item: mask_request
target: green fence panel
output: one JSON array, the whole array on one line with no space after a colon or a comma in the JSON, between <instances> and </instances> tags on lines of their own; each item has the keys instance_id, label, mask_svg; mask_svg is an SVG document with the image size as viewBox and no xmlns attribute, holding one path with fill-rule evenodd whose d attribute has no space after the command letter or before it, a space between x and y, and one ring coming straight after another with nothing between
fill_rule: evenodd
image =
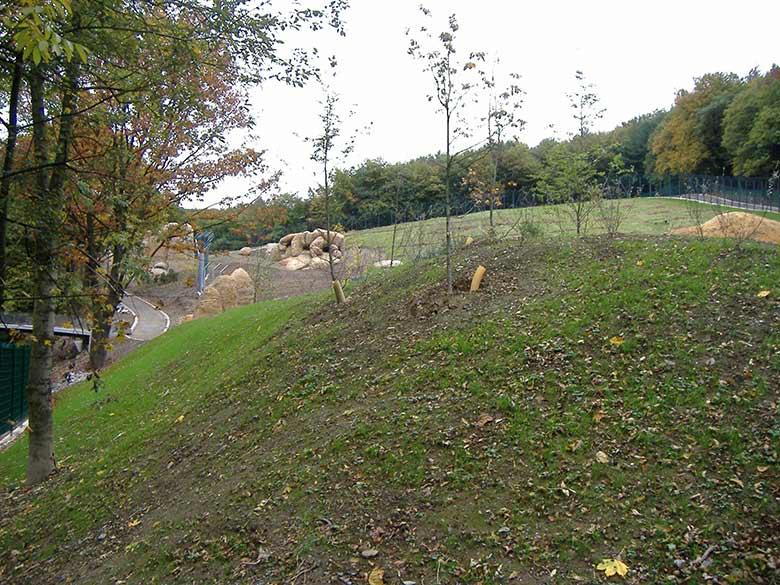
<instances>
[{"instance_id":1,"label":"green fence panel","mask_svg":"<svg viewBox=\"0 0 780 585\"><path fill-rule=\"evenodd\" d=\"M26 394L26 387L29 373L30 347L10 344L0 343L0 434L10 431L14 425L26 420L28 408Z\"/></svg>"}]
</instances>

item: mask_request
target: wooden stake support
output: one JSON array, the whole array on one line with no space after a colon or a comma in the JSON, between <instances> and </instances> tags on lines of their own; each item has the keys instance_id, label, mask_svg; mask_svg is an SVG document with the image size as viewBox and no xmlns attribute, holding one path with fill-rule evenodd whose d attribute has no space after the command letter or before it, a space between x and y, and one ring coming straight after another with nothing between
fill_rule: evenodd
<instances>
[{"instance_id":1,"label":"wooden stake support","mask_svg":"<svg viewBox=\"0 0 780 585\"><path fill-rule=\"evenodd\" d=\"M484 266L480 265L476 270L473 276L470 287L470 292L474 292L479 289L485 273L486 273L486 269Z\"/></svg>"}]
</instances>

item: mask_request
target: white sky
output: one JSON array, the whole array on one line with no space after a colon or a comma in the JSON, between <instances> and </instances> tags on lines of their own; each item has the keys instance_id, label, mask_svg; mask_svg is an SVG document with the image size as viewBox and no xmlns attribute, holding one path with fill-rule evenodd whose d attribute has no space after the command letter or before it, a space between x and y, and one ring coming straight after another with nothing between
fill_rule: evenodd
<instances>
[{"instance_id":1,"label":"white sky","mask_svg":"<svg viewBox=\"0 0 780 585\"><path fill-rule=\"evenodd\" d=\"M473 50L500 56L502 70L519 72L526 95L521 117L528 122L519 139L532 146L552 134L548 125L553 124L561 138L576 128L565 93L575 89L574 70L582 69L607 111L595 130L608 130L637 115L672 105L677 90L693 88L693 78L708 72L727 71L745 75L755 65L765 71L780 58L775 30L780 19L780 2L769 0L722 1L660 0L650 3L627 0L463 1L428 0L425 5L433 11L433 20L421 17L418 0L353 0L345 16L348 34L344 39L328 31L291 37L290 44L316 43L322 56L335 55L339 64L332 88L341 95L342 113L353 107L357 114L346 122L344 132L373 123L370 133L359 135L347 166L373 157L396 163L443 149L443 121L426 97L431 92L431 80L408 54L407 27L414 31L427 21L435 33L443 30L449 13L456 13L460 26L456 46L461 56ZM253 146L267 150L269 166L284 172L279 190L306 194L308 187L316 185L318 167L309 160L310 148L300 137L317 134L322 88L315 82L301 89L270 83L250 91L258 126ZM246 180L234 179L225 181L205 202L212 203L226 195L240 195L250 187Z\"/></svg>"}]
</instances>

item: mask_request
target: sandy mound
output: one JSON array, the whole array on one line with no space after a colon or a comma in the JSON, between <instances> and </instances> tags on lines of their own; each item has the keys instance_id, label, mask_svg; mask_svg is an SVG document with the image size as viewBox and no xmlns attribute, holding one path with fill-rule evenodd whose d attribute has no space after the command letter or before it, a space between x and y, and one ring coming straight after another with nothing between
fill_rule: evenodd
<instances>
[{"instance_id":1,"label":"sandy mound","mask_svg":"<svg viewBox=\"0 0 780 585\"><path fill-rule=\"evenodd\" d=\"M780 222L764 218L757 215L741 212L729 212L717 216L702 224L701 229L702 235L706 237L727 237L741 240L750 239L768 243L780 244ZM674 229L671 234L686 235L699 235L699 230L697 226Z\"/></svg>"}]
</instances>

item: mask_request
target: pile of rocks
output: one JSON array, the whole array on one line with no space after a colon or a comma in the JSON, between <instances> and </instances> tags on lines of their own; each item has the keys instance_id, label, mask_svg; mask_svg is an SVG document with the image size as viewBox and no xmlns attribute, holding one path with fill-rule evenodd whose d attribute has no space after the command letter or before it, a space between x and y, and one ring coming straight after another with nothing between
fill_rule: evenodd
<instances>
[{"instance_id":1,"label":"pile of rocks","mask_svg":"<svg viewBox=\"0 0 780 585\"><path fill-rule=\"evenodd\" d=\"M333 257L334 263L342 261L345 251L345 235L338 232L319 228L312 231L307 231L289 234L280 239L279 243L275 250L281 259L279 264L287 270L302 270L314 268L327 268L329 264L329 256Z\"/></svg>"}]
</instances>

